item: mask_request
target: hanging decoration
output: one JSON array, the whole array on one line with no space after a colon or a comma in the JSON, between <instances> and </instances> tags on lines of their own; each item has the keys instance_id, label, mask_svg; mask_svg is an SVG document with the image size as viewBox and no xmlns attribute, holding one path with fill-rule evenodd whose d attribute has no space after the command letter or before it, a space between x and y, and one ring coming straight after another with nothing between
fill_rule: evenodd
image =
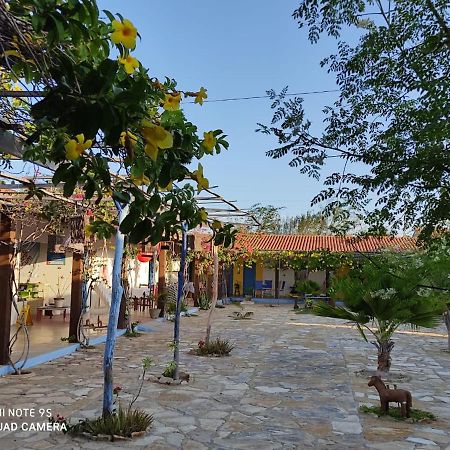
<instances>
[{"instance_id":1,"label":"hanging decoration","mask_svg":"<svg viewBox=\"0 0 450 450\"><path fill-rule=\"evenodd\" d=\"M151 255L147 255L142 253L138 253L137 255L137 259L138 261L143 263L147 263L152 259Z\"/></svg>"}]
</instances>

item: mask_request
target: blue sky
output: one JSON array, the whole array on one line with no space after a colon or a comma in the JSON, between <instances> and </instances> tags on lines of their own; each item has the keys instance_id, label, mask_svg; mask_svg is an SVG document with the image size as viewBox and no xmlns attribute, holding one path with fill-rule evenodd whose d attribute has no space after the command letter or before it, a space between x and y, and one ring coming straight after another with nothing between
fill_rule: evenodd
<instances>
[{"instance_id":1,"label":"blue sky","mask_svg":"<svg viewBox=\"0 0 450 450\"><path fill-rule=\"evenodd\" d=\"M319 66L319 60L334 51L336 42L326 38L317 45L310 45L304 30L300 30L291 15L298 1L247 0L243 1L214 2L210 0L198 0L190 2L183 0L121 1L99 1L99 6L114 13L119 12L134 23L142 38L134 53L153 76L160 78L167 76L176 79L182 90L196 90L201 86L207 87L209 99L263 95L272 88L278 91L288 84L290 92L336 89L334 78ZM228 135L230 150L216 157L207 157L202 160L206 174L212 185L220 185L218 190L226 199L237 200L240 208L247 208L257 202L285 207L283 215L293 215L310 210L309 202L322 185L288 166L288 159L272 160L264 155L276 143L272 138L255 132L258 122L269 123L272 116L269 99L230 102L207 103L202 106L190 104L184 106L185 114L203 131L220 128ZM313 122L313 130L320 131L322 127L322 107L333 102L334 94L304 95L306 107ZM339 170L344 162L335 160L332 167Z\"/></svg>"}]
</instances>

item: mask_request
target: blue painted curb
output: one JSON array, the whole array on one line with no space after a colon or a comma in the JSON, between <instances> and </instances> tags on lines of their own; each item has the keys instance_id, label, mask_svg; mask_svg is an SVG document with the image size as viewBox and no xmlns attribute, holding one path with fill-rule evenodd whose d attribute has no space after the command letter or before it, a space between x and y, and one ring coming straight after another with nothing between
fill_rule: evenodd
<instances>
[{"instance_id":1,"label":"blue painted curb","mask_svg":"<svg viewBox=\"0 0 450 450\"><path fill-rule=\"evenodd\" d=\"M136 328L137 331L140 332L153 332L154 330L154 329L148 326L139 324Z\"/></svg>"},{"instance_id":2,"label":"blue painted curb","mask_svg":"<svg viewBox=\"0 0 450 450\"><path fill-rule=\"evenodd\" d=\"M81 348L81 344L71 344L71 345L32 357L28 359L23 369L28 369L68 355L76 351ZM0 377L13 373L14 369L9 365L0 366ZM106 335L103 335L90 339L89 344L94 345L105 343L106 339ZM144 332L152 332L153 329L144 325L138 325L137 330ZM126 330L116 330L116 337L122 336ZM21 360L16 365L21 366L22 362Z\"/></svg>"}]
</instances>

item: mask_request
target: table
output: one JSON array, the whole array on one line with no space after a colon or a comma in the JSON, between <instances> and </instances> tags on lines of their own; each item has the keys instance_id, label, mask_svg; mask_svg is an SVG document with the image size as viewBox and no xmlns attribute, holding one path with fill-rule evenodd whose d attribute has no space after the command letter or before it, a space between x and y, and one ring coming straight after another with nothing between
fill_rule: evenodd
<instances>
[{"instance_id":1,"label":"table","mask_svg":"<svg viewBox=\"0 0 450 450\"><path fill-rule=\"evenodd\" d=\"M48 305L46 306L38 307L37 309L36 320L39 321L41 320L43 315L43 311L49 311L50 313L50 319L54 318L53 317L53 311L63 311L63 320L65 321L67 313L67 310L71 308L66 306L60 307L59 307L52 305Z\"/></svg>"}]
</instances>

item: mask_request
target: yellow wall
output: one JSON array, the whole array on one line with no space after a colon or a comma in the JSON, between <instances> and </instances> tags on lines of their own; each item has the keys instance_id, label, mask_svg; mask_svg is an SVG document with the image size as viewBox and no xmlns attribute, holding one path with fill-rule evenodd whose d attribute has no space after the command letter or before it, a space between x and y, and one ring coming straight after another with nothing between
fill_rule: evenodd
<instances>
[{"instance_id":1,"label":"yellow wall","mask_svg":"<svg viewBox=\"0 0 450 450\"><path fill-rule=\"evenodd\" d=\"M244 270L243 266L243 262L241 259L235 263L233 267L233 294L234 292L234 286L235 284L239 284L241 295L243 295L243 274Z\"/></svg>"},{"instance_id":2,"label":"yellow wall","mask_svg":"<svg viewBox=\"0 0 450 450\"><path fill-rule=\"evenodd\" d=\"M264 269L263 263L260 261L259 260L256 264L256 281L264 281L263 275Z\"/></svg>"}]
</instances>

